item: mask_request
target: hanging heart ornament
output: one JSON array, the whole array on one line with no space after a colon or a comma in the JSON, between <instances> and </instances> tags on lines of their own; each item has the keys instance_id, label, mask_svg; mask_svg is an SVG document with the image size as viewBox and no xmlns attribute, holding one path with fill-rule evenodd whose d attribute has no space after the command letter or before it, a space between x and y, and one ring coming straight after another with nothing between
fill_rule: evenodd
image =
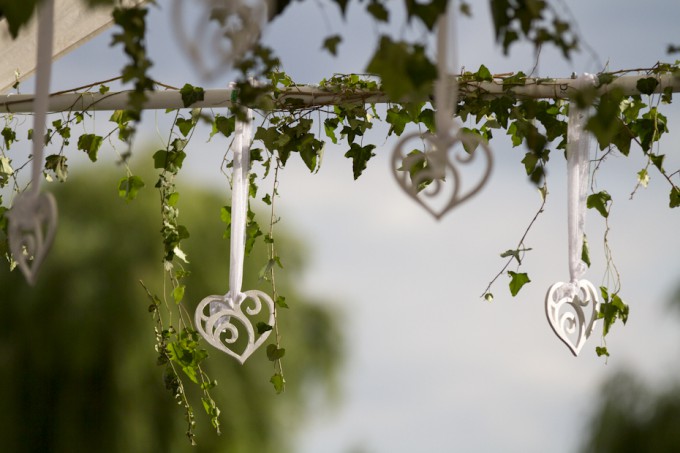
<instances>
[{"instance_id":1,"label":"hanging heart ornament","mask_svg":"<svg viewBox=\"0 0 680 453\"><path fill-rule=\"evenodd\" d=\"M268 310L268 319L263 323L270 327L274 325L274 302L265 292L254 290L239 293L235 298L229 293L223 296L213 295L204 298L197 307L195 314L195 322L197 330L211 345L235 358L242 364L246 361L249 356L263 344L271 333L271 329L261 332L257 325L253 326L252 317L260 314L264 305ZM245 337L241 337L241 333L245 333Z\"/></svg>"},{"instance_id":2,"label":"hanging heart ornament","mask_svg":"<svg viewBox=\"0 0 680 453\"><path fill-rule=\"evenodd\" d=\"M559 282L552 285L548 291L545 304L546 314L550 325L557 336L564 342L574 355L578 356L581 349L594 330L599 310L599 300L596 289L593 284L586 280L578 280L574 283Z\"/></svg>"},{"instance_id":3,"label":"hanging heart ornament","mask_svg":"<svg viewBox=\"0 0 680 453\"><path fill-rule=\"evenodd\" d=\"M36 193L29 191L21 194L16 198L12 208L7 214L9 220L8 235L10 250L15 261L27 280L31 285L35 283L38 271L52 244L55 235L58 215L56 201L51 193Z\"/></svg>"},{"instance_id":4,"label":"hanging heart ornament","mask_svg":"<svg viewBox=\"0 0 680 453\"><path fill-rule=\"evenodd\" d=\"M455 134L442 136L426 133L414 133L404 136L395 147L392 158L393 173L398 183L407 194L438 220L456 206L474 196L485 184L491 173L493 162L491 150L486 140L474 133L458 130ZM457 165L471 164L476 155L481 153L485 161L482 174L476 183L466 188L463 187L463 178ZM417 140L425 144L425 152L410 148L407 144ZM451 158L451 152L455 148L464 152ZM440 199L438 204L434 199Z\"/></svg>"}]
</instances>

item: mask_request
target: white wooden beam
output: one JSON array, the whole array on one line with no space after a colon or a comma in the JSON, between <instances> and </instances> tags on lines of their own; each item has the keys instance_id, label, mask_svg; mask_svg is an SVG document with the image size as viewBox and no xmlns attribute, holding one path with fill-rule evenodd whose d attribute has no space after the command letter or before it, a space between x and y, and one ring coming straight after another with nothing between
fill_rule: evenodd
<instances>
[{"instance_id":1,"label":"white wooden beam","mask_svg":"<svg viewBox=\"0 0 680 453\"><path fill-rule=\"evenodd\" d=\"M569 78L551 79L527 79L525 84L510 87L503 85L502 80L490 82L461 82L460 91L463 98L473 92L480 93L491 97L496 96L509 95L520 98L567 98L575 94L574 79ZM308 108L357 102L368 103L384 103L393 102L382 91L358 91L338 93L313 85L298 85L282 90L277 98L277 105L285 107L287 101L291 101L291 108L301 107ZM127 107L128 91L105 93L71 93L51 95L49 105L49 111L119 110ZM628 75L617 78L611 83L600 87L598 91L600 95L617 87L627 95L639 94L636 86L639 79L651 77L656 78L659 82L655 92L659 93L670 87L673 92L680 92L680 77L669 75ZM148 99L143 109L179 109L184 108L179 90L147 92ZM233 93L232 89L206 89L204 100L191 105L191 108L230 108ZM29 113L33 111L33 95L11 95L0 95L0 112Z\"/></svg>"}]
</instances>

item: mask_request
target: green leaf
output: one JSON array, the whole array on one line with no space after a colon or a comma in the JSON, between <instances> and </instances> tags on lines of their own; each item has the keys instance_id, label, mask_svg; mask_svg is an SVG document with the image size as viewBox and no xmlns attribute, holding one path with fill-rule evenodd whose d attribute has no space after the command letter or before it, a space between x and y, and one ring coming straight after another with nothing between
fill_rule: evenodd
<instances>
[{"instance_id":1,"label":"green leaf","mask_svg":"<svg viewBox=\"0 0 680 453\"><path fill-rule=\"evenodd\" d=\"M659 84L659 82L656 78L652 77L644 78L637 80L636 87L640 93L644 94L649 95L653 94L656 88Z\"/></svg>"},{"instance_id":2,"label":"green leaf","mask_svg":"<svg viewBox=\"0 0 680 453\"><path fill-rule=\"evenodd\" d=\"M68 174L68 169L67 160L66 156L53 154L54 155L47 156L45 164L45 169L53 171L57 178L60 182L64 182L67 178Z\"/></svg>"},{"instance_id":3,"label":"green leaf","mask_svg":"<svg viewBox=\"0 0 680 453\"><path fill-rule=\"evenodd\" d=\"M175 303L179 304L182 300L184 297L185 289L185 285L177 285L173 290L173 298L175 301Z\"/></svg>"},{"instance_id":4,"label":"green leaf","mask_svg":"<svg viewBox=\"0 0 680 453\"><path fill-rule=\"evenodd\" d=\"M278 348L277 345L273 344L269 344L266 349L266 353L269 360L272 361L280 360L285 354L285 349L283 348Z\"/></svg>"},{"instance_id":5,"label":"green leaf","mask_svg":"<svg viewBox=\"0 0 680 453\"><path fill-rule=\"evenodd\" d=\"M376 155L372 152L375 147L375 145L370 144L363 147L353 142L350 146L350 150L345 153L345 157L353 159L353 173L355 181L359 177L366 168L368 160Z\"/></svg>"},{"instance_id":6,"label":"green leaf","mask_svg":"<svg viewBox=\"0 0 680 453\"><path fill-rule=\"evenodd\" d=\"M262 199L263 202L268 205L271 206L272 202L270 194L266 194Z\"/></svg>"},{"instance_id":7,"label":"green leaf","mask_svg":"<svg viewBox=\"0 0 680 453\"><path fill-rule=\"evenodd\" d=\"M285 388L285 380L281 374L277 373L276 373L271 377L270 381L274 387L275 390L277 394L279 394L283 392Z\"/></svg>"},{"instance_id":8,"label":"green leaf","mask_svg":"<svg viewBox=\"0 0 680 453\"><path fill-rule=\"evenodd\" d=\"M193 128L195 124L195 122L191 119L187 119L180 117L176 119L176 125L179 129L183 136L185 137L190 133Z\"/></svg>"},{"instance_id":9,"label":"green leaf","mask_svg":"<svg viewBox=\"0 0 680 453\"><path fill-rule=\"evenodd\" d=\"M585 233L583 236L582 252L581 255L581 259L589 268L591 265L591 261L590 261L588 244L587 239Z\"/></svg>"},{"instance_id":10,"label":"green leaf","mask_svg":"<svg viewBox=\"0 0 680 453\"><path fill-rule=\"evenodd\" d=\"M159 150L153 154L154 168L166 170L172 173L176 173L181 167L186 156L186 154L182 151L175 151Z\"/></svg>"},{"instance_id":11,"label":"green leaf","mask_svg":"<svg viewBox=\"0 0 680 453\"><path fill-rule=\"evenodd\" d=\"M15 131L10 128L6 126L2 130L1 134L4 140L5 146L7 150L9 150L12 143L16 141L16 135Z\"/></svg>"},{"instance_id":12,"label":"green leaf","mask_svg":"<svg viewBox=\"0 0 680 453\"><path fill-rule=\"evenodd\" d=\"M483 65L481 65L479 69L474 75L476 81L489 81L489 82L493 81L493 78L491 73L487 67Z\"/></svg>"},{"instance_id":13,"label":"green leaf","mask_svg":"<svg viewBox=\"0 0 680 453\"><path fill-rule=\"evenodd\" d=\"M508 275L512 278L509 284L510 291L513 297L516 296L523 286L531 281L526 273L516 273L512 271L508 271Z\"/></svg>"},{"instance_id":14,"label":"green leaf","mask_svg":"<svg viewBox=\"0 0 680 453\"><path fill-rule=\"evenodd\" d=\"M591 209L594 208L605 218L607 218L609 214L609 208L608 203L611 202L611 196L605 191L600 191L602 192L595 193L588 196L587 201L587 208Z\"/></svg>"},{"instance_id":15,"label":"green leaf","mask_svg":"<svg viewBox=\"0 0 680 453\"><path fill-rule=\"evenodd\" d=\"M183 104L185 108L188 107L197 102L204 100L204 92L203 88L199 87L195 87L187 83L180 90L181 95Z\"/></svg>"},{"instance_id":16,"label":"green leaf","mask_svg":"<svg viewBox=\"0 0 680 453\"><path fill-rule=\"evenodd\" d=\"M349 1L350 0L333 0L339 7L343 16L343 19L346 15L347 5Z\"/></svg>"},{"instance_id":17,"label":"green leaf","mask_svg":"<svg viewBox=\"0 0 680 453\"><path fill-rule=\"evenodd\" d=\"M97 154L103 142L103 137L93 134L84 134L79 137L78 144L78 149L83 151L87 153L89 158L92 162L96 162L97 158Z\"/></svg>"},{"instance_id":18,"label":"green leaf","mask_svg":"<svg viewBox=\"0 0 680 453\"><path fill-rule=\"evenodd\" d=\"M399 136L403 133L406 125L412 120L405 109L402 109L398 106L391 106L387 111L385 120L390 126L388 133L389 136L393 133Z\"/></svg>"},{"instance_id":19,"label":"green leaf","mask_svg":"<svg viewBox=\"0 0 680 453\"><path fill-rule=\"evenodd\" d=\"M286 302L286 298L283 296L278 296L275 302L278 307L283 308L289 308L289 307Z\"/></svg>"},{"instance_id":20,"label":"green leaf","mask_svg":"<svg viewBox=\"0 0 680 453\"><path fill-rule=\"evenodd\" d=\"M448 0L430 0L426 2L422 2L415 0L405 0L409 22L412 17L418 17L426 26L429 30L433 29L438 19L446 10L448 4Z\"/></svg>"},{"instance_id":21,"label":"green leaf","mask_svg":"<svg viewBox=\"0 0 680 453\"><path fill-rule=\"evenodd\" d=\"M637 173L638 177L637 179L639 184L644 187L648 187L649 182L650 178L648 172L646 168L643 168Z\"/></svg>"},{"instance_id":22,"label":"green leaf","mask_svg":"<svg viewBox=\"0 0 680 453\"><path fill-rule=\"evenodd\" d=\"M427 57L424 46L416 45L401 41L395 42L387 36L382 36L377 49L367 67L367 71L380 76L382 82L381 87L390 98L395 101L423 101L428 100L432 90L433 83L437 77L437 68Z\"/></svg>"},{"instance_id":23,"label":"green leaf","mask_svg":"<svg viewBox=\"0 0 680 453\"><path fill-rule=\"evenodd\" d=\"M679 206L680 206L680 189L676 186L674 186L671 190L669 199L670 197L669 207L671 208L675 208Z\"/></svg>"},{"instance_id":24,"label":"green leaf","mask_svg":"<svg viewBox=\"0 0 680 453\"><path fill-rule=\"evenodd\" d=\"M521 260L520 256L521 250L516 249L514 250L507 250L499 255L502 258L512 257L519 263L517 264L521 264Z\"/></svg>"},{"instance_id":25,"label":"green leaf","mask_svg":"<svg viewBox=\"0 0 680 453\"><path fill-rule=\"evenodd\" d=\"M604 355L604 356L609 357L610 355L606 347L599 347L599 346L595 348L596 354L600 357Z\"/></svg>"},{"instance_id":26,"label":"green leaf","mask_svg":"<svg viewBox=\"0 0 680 453\"><path fill-rule=\"evenodd\" d=\"M342 37L339 35L333 35L326 38L323 43L322 47L330 52L333 56L337 56L337 47L342 41Z\"/></svg>"},{"instance_id":27,"label":"green leaf","mask_svg":"<svg viewBox=\"0 0 680 453\"><path fill-rule=\"evenodd\" d=\"M129 202L135 199L140 189L144 187L145 185L142 179L138 176L133 175L128 177L123 178L119 181L118 190L119 196Z\"/></svg>"},{"instance_id":28,"label":"green leaf","mask_svg":"<svg viewBox=\"0 0 680 453\"><path fill-rule=\"evenodd\" d=\"M211 138L218 133L222 133L225 137L229 137L235 130L235 116L225 117L221 115L216 115L212 124L212 130L210 136Z\"/></svg>"},{"instance_id":29,"label":"green leaf","mask_svg":"<svg viewBox=\"0 0 680 453\"><path fill-rule=\"evenodd\" d=\"M492 293L487 293L484 295L484 299L488 302L493 302L494 298L494 297Z\"/></svg>"},{"instance_id":30,"label":"green leaf","mask_svg":"<svg viewBox=\"0 0 680 453\"><path fill-rule=\"evenodd\" d=\"M272 326L266 323L259 321L261 322L257 322L256 327L258 334L262 334L268 331L272 331Z\"/></svg>"},{"instance_id":31,"label":"green leaf","mask_svg":"<svg viewBox=\"0 0 680 453\"><path fill-rule=\"evenodd\" d=\"M373 16L376 21L387 22L389 21L389 12L382 3L376 0L372 0L367 6L367 12Z\"/></svg>"}]
</instances>

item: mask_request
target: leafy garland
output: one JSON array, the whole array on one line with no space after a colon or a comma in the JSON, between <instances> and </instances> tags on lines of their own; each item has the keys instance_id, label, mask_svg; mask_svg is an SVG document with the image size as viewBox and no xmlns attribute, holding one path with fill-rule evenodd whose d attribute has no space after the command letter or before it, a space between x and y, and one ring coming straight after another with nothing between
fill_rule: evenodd
<instances>
[{"instance_id":1,"label":"leafy garland","mask_svg":"<svg viewBox=\"0 0 680 453\"><path fill-rule=\"evenodd\" d=\"M250 251L259 236L263 239L269 254L259 276L270 283L277 311L289 306L276 287L276 268L284 268L276 248L274 229L278 221L274 202L279 195L278 174L296 152L311 172L318 171L326 141L345 144L355 180L362 175L377 146L363 141L376 119L390 124L388 135L401 136L409 127L434 131L434 111L428 97L437 72L421 44L404 42L381 36L377 50L366 69L376 76L336 75L321 81L318 87L339 100L333 106L307 106L290 93L298 85L284 72L272 50L259 44L236 66L243 76L234 84L239 97L228 117L190 108L204 97L204 89L186 84L180 91L185 109L174 111L174 121L165 147L153 154L154 167L159 171L157 183L162 221L163 267L168 285L158 294L144 286L155 325L156 347L166 386L184 409L188 438L194 443L194 411L184 387L190 381L202 391L202 405L218 433L220 410L210 392L216 384L201 367L209 353L201 347L184 300L187 258L180 247L190 232L179 222L179 194L175 184L197 124L203 121L211 123L212 135L232 136L236 118L244 115L243 105L259 109L265 115L256 130L251 158L262 166L261 180L273 174L273 189L259 199L271 209L267 233L261 229L251 209L248 214L246 253ZM520 268L530 248L525 244L529 231L545 207L548 191L545 168L552 151L565 150L568 104L565 100L520 98L513 89L537 82L521 72L494 76L485 66L458 76L461 95L457 111L469 131L491 140L495 130L504 130L515 146L526 145L522 163L526 174L542 194L542 203L515 247L500 254L507 261L482 294L485 299L493 301L492 286L502 274L510 277L509 290L514 297L530 279ZM596 137L600 148L595 173L611 153L618 152L627 157L633 148L641 150L647 162L637 174L637 187L647 185L654 170L670 185L669 207L680 207L680 171L667 171L657 143L669 127L659 107L672 101L671 89L655 94L660 75L680 76L678 62L646 69L598 74L599 85L592 90L579 93L574 102L595 107L586 128ZM46 157L44 172L46 179L63 182L69 177L66 150L71 147L73 127L83 124L75 146L95 163L102 144L116 137L128 148L118 155L126 173L116 187L121 198L131 202L146 183L127 166L130 150L148 91L163 86L146 75L152 64L145 51L146 8L115 8L113 17L120 30L114 35L112 45L121 45L130 62L122 69L121 81L134 83L127 110L115 111L109 119L115 126L102 136L84 129L89 112L69 111L52 121L45 140L60 150ZM578 37L555 9L545 1L490 0L496 36L505 53L518 40L531 41L538 51L545 43L557 46L567 58L578 48ZM608 270L613 278L601 289L603 300L598 317L603 318L603 345L595 348L598 355L609 356L604 339L617 318L626 323L629 309L620 296L620 281L608 247L609 217L614 200L603 190L590 194L586 205L602 215L607 225L604 240ZM16 130L25 122L20 114L4 114L0 134L0 189L10 185L14 197L23 190L20 175L31 159L21 162L10 152L18 138ZM418 20L430 31L449 2L436 0L427 3L405 0L409 21ZM267 355L275 370L270 380L277 394L285 390L282 337L277 324L257 329L275 329L274 342L267 346ZM607 86L628 72L649 74L637 83L639 94L629 95L614 87L598 97L596 90ZM11 270L15 265L7 245L7 220L5 215L12 203L0 198L0 251L7 259ZM390 22L385 0L366 1L366 11L379 23ZM3 10L15 35L27 14ZM367 100L377 93L393 100L381 112ZM496 82L503 86L503 95L489 97L481 82ZM322 45L335 55L343 38L333 34ZM112 78L74 91L97 89L105 95ZM250 199L258 198L257 174L251 173ZM229 233L230 207L225 206L220 213ZM349 0L335 0L344 18ZM471 6L466 2L458 2L461 13L470 14ZM590 265L587 241L581 256ZM281 13L290 1L281 1L277 13ZM323 134L313 132L323 124Z\"/></svg>"}]
</instances>

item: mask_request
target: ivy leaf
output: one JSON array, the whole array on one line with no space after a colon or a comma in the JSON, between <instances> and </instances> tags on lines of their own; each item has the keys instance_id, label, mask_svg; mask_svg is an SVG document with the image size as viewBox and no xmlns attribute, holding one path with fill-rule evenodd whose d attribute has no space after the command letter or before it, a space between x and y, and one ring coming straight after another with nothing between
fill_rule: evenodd
<instances>
[{"instance_id":1,"label":"ivy leaf","mask_svg":"<svg viewBox=\"0 0 680 453\"><path fill-rule=\"evenodd\" d=\"M278 296L275 302L278 307L283 308L289 308L289 307L286 302L286 298L283 296Z\"/></svg>"},{"instance_id":2,"label":"ivy leaf","mask_svg":"<svg viewBox=\"0 0 680 453\"><path fill-rule=\"evenodd\" d=\"M589 267L591 266L591 261L590 261L588 244L587 239L585 233L583 236L583 240L581 256L581 260Z\"/></svg>"},{"instance_id":3,"label":"ivy leaf","mask_svg":"<svg viewBox=\"0 0 680 453\"><path fill-rule=\"evenodd\" d=\"M266 349L266 353L269 360L272 361L280 360L285 354L285 349L283 348L278 348L277 345L273 344L269 344Z\"/></svg>"},{"instance_id":4,"label":"ivy leaf","mask_svg":"<svg viewBox=\"0 0 680 453\"><path fill-rule=\"evenodd\" d=\"M598 319L604 319L603 336L606 336L616 319L620 319L625 325L629 315L629 307L623 301L617 293L609 294L606 287L600 287L603 301L600 305L600 310L598 314Z\"/></svg>"},{"instance_id":5,"label":"ivy leaf","mask_svg":"<svg viewBox=\"0 0 680 453\"><path fill-rule=\"evenodd\" d=\"M84 134L79 137L78 144L78 149L83 151L87 153L89 158L92 162L96 162L97 158L97 154L103 142L103 137L93 134Z\"/></svg>"},{"instance_id":6,"label":"ivy leaf","mask_svg":"<svg viewBox=\"0 0 680 453\"><path fill-rule=\"evenodd\" d=\"M383 35L380 40L378 47L367 67L367 71L380 76L382 83L381 87L392 100L399 101L406 98L410 101L420 101L429 99L433 83L437 77L437 69L427 56L424 47L420 45L415 45L401 41L395 42L388 37Z\"/></svg>"},{"instance_id":7,"label":"ivy leaf","mask_svg":"<svg viewBox=\"0 0 680 453\"><path fill-rule=\"evenodd\" d=\"M640 93L644 94L649 95L653 94L655 90L659 83L657 79L653 77L647 77L649 78L644 78L637 80L636 87Z\"/></svg>"},{"instance_id":8,"label":"ivy leaf","mask_svg":"<svg viewBox=\"0 0 680 453\"><path fill-rule=\"evenodd\" d=\"M531 281L526 273L516 273L512 271L508 271L508 275L512 278L509 284L510 291L513 297L516 296L523 286Z\"/></svg>"},{"instance_id":9,"label":"ivy leaf","mask_svg":"<svg viewBox=\"0 0 680 453\"><path fill-rule=\"evenodd\" d=\"M639 184L644 187L647 188L649 183L650 178L648 172L646 168L643 168L637 173L638 177L637 179Z\"/></svg>"},{"instance_id":10,"label":"ivy leaf","mask_svg":"<svg viewBox=\"0 0 680 453\"><path fill-rule=\"evenodd\" d=\"M608 203L611 202L611 196L605 191L600 191L602 192L595 193L588 196L587 201L587 208L591 209L594 208L605 218L607 218L609 214L609 208Z\"/></svg>"},{"instance_id":11,"label":"ivy leaf","mask_svg":"<svg viewBox=\"0 0 680 453\"><path fill-rule=\"evenodd\" d=\"M479 69L474 75L476 81L489 81L489 82L493 81L493 78L489 70L485 65L481 65Z\"/></svg>"},{"instance_id":12,"label":"ivy leaf","mask_svg":"<svg viewBox=\"0 0 680 453\"><path fill-rule=\"evenodd\" d=\"M423 3L416 0L405 0L409 20L413 17L418 17L426 26L429 30L433 29L438 19L446 10L448 4L448 0L432 0Z\"/></svg>"},{"instance_id":13,"label":"ivy leaf","mask_svg":"<svg viewBox=\"0 0 680 453\"><path fill-rule=\"evenodd\" d=\"M192 119L188 119L182 118L181 117L177 119L176 123L175 123L178 128L184 137L185 137L190 133L193 128L195 124L195 123Z\"/></svg>"},{"instance_id":14,"label":"ivy leaf","mask_svg":"<svg viewBox=\"0 0 680 453\"><path fill-rule=\"evenodd\" d=\"M235 129L235 116L225 117L221 115L216 115L212 124L212 130L210 134L211 139L215 134L220 133L227 137L234 133Z\"/></svg>"},{"instance_id":15,"label":"ivy leaf","mask_svg":"<svg viewBox=\"0 0 680 453\"><path fill-rule=\"evenodd\" d=\"M670 200L669 207L671 208L675 208L679 206L680 206L680 189L676 186L675 186L671 189L670 196Z\"/></svg>"},{"instance_id":16,"label":"ivy leaf","mask_svg":"<svg viewBox=\"0 0 680 453\"><path fill-rule=\"evenodd\" d=\"M353 142L350 146L350 150L345 153L345 157L353 159L353 173L355 181L359 177L366 168L368 160L376 155L372 151L375 147L375 145L370 144L363 147Z\"/></svg>"},{"instance_id":17,"label":"ivy leaf","mask_svg":"<svg viewBox=\"0 0 680 453\"><path fill-rule=\"evenodd\" d=\"M337 47L342 41L342 37L339 35L333 35L326 38L323 43L322 47L330 52L333 56L337 56Z\"/></svg>"},{"instance_id":18,"label":"ivy leaf","mask_svg":"<svg viewBox=\"0 0 680 453\"><path fill-rule=\"evenodd\" d=\"M183 104L185 108L186 108L199 101L204 100L204 92L203 88L199 87L195 87L187 83L179 90L181 95Z\"/></svg>"},{"instance_id":19,"label":"ivy leaf","mask_svg":"<svg viewBox=\"0 0 680 453\"><path fill-rule=\"evenodd\" d=\"M5 126L2 130L1 134L4 140L5 146L7 150L9 150L12 143L16 141L16 134L14 130L9 127Z\"/></svg>"},{"instance_id":20,"label":"ivy leaf","mask_svg":"<svg viewBox=\"0 0 680 453\"><path fill-rule=\"evenodd\" d=\"M274 387L275 390L277 394L279 394L283 392L285 388L285 380L281 374L277 373L276 373L271 377L270 381Z\"/></svg>"},{"instance_id":21,"label":"ivy leaf","mask_svg":"<svg viewBox=\"0 0 680 453\"><path fill-rule=\"evenodd\" d=\"M118 186L118 190L119 196L129 202L135 199L140 189L144 187L145 185L142 179L138 176L133 175L121 179Z\"/></svg>"},{"instance_id":22,"label":"ivy leaf","mask_svg":"<svg viewBox=\"0 0 680 453\"><path fill-rule=\"evenodd\" d=\"M600 357L604 355L604 356L609 357L610 355L606 347L599 347L599 346L595 348L596 354Z\"/></svg>"},{"instance_id":23,"label":"ivy leaf","mask_svg":"<svg viewBox=\"0 0 680 453\"><path fill-rule=\"evenodd\" d=\"M372 0L367 6L367 12L373 16L376 21L387 22L389 21L389 12L381 2L376 0Z\"/></svg>"},{"instance_id":24,"label":"ivy leaf","mask_svg":"<svg viewBox=\"0 0 680 453\"><path fill-rule=\"evenodd\" d=\"M340 8L343 18L347 17L346 16L347 5L349 1L350 0L333 0L338 6Z\"/></svg>"},{"instance_id":25,"label":"ivy leaf","mask_svg":"<svg viewBox=\"0 0 680 453\"><path fill-rule=\"evenodd\" d=\"M45 169L53 171L57 178L60 182L64 182L67 178L68 174L68 169L67 160L66 156L53 154L54 155L47 156L45 164Z\"/></svg>"},{"instance_id":26,"label":"ivy leaf","mask_svg":"<svg viewBox=\"0 0 680 453\"><path fill-rule=\"evenodd\" d=\"M185 289L185 285L179 285L173 289L173 300L174 298L176 304L180 303L184 297Z\"/></svg>"},{"instance_id":27,"label":"ivy leaf","mask_svg":"<svg viewBox=\"0 0 680 453\"><path fill-rule=\"evenodd\" d=\"M405 109L401 109L400 107L396 106L391 106L387 111L386 118L386 122L391 125L387 135L390 135L393 133L399 136L403 133L406 125L411 121L409 116Z\"/></svg>"},{"instance_id":28,"label":"ivy leaf","mask_svg":"<svg viewBox=\"0 0 680 453\"><path fill-rule=\"evenodd\" d=\"M517 249L513 250L507 250L499 255L502 258L513 257L521 266L521 260L520 255L521 251Z\"/></svg>"},{"instance_id":29,"label":"ivy leaf","mask_svg":"<svg viewBox=\"0 0 680 453\"><path fill-rule=\"evenodd\" d=\"M268 324L261 321L257 322L256 326L258 334L262 334L268 331L272 331L272 326Z\"/></svg>"}]
</instances>

